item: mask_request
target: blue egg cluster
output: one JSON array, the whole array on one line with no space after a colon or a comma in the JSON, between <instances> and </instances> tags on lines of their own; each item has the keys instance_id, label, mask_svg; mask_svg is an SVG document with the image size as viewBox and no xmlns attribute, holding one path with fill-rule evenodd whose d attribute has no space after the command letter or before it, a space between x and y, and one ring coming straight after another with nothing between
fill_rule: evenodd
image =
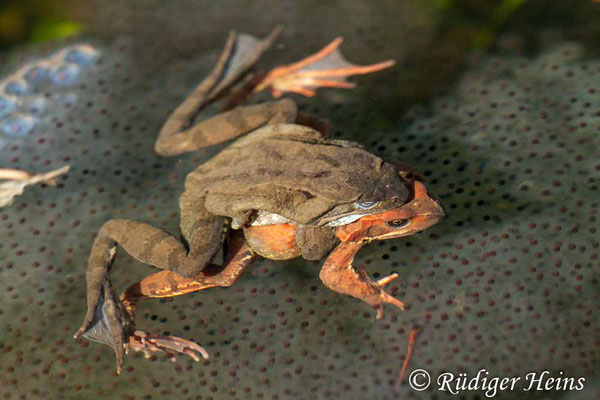
<instances>
[{"instance_id":1,"label":"blue egg cluster","mask_svg":"<svg viewBox=\"0 0 600 400\"><path fill-rule=\"evenodd\" d=\"M11 75L0 81L0 136L19 137L27 136L38 126L46 110L52 106L52 101L45 98L42 94L41 89L53 91L52 87L67 87L77 84L80 80L85 69L95 64L99 53L89 45L74 45L63 49L46 58L33 61L23 66ZM77 95L67 96L73 100L77 100Z\"/></svg>"}]
</instances>

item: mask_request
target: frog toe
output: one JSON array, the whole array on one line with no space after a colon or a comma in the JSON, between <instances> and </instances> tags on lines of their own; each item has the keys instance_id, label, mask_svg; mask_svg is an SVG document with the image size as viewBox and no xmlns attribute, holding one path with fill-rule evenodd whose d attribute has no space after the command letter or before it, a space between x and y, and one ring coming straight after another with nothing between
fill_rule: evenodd
<instances>
[{"instance_id":1,"label":"frog toe","mask_svg":"<svg viewBox=\"0 0 600 400\"><path fill-rule=\"evenodd\" d=\"M375 307L377 310L377 314L376 319L383 319L383 304L386 303L392 305L401 310L405 310L405 306L403 302L397 299L386 292L382 289L380 293L378 301L375 305Z\"/></svg>"},{"instance_id":2,"label":"frog toe","mask_svg":"<svg viewBox=\"0 0 600 400\"><path fill-rule=\"evenodd\" d=\"M134 351L139 351L144 353L147 358L150 357L151 352L161 352L186 355L190 357L197 362L202 359L209 359L209 354L203 347L194 342L175 336L163 336L151 334L142 331L136 330L133 335L129 336L128 348ZM171 359L174 361L177 359L173 356Z\"/></svg>"},{"instance_id":3,"label":"frog toe","mask_svg":"<svg viewBox=\"0 0 600 400\"><path fill-rule=\"evenodd\" d=\"M378 300L376 305L377 311L377 319L383 319L383 304L386 303L392 305L401 310L405 310L405 306L403 302L392 296L384 290L384 287L392 281L399 277L398 276L397 272L373 282L378 286L380 290Z\"/></svg>"}]
</instances>

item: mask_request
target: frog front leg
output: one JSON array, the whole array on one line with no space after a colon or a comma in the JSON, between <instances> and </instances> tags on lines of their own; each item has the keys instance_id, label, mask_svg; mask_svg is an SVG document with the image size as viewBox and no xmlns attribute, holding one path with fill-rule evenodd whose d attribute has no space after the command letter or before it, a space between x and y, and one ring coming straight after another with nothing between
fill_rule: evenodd
<instances>
[{"instance_id":1,"label":"frog front leg","mask_svg":"<svg viewBox=\"0 0 600 400\"><path fill-rule=\"evenodd\" d=\"M404 309L404 303L385 292L384 287L390 282L399 276L395 273L373 282L362 269L357 271L352 265L355 255L364 244L357 242L342 242L332 251L326 260L322 268L319 276L325 286L339 293L346 294L364 301L377 308L377 319L383 318L383 304L388 303L402 310Z\"/></svg>"}]
</instances>

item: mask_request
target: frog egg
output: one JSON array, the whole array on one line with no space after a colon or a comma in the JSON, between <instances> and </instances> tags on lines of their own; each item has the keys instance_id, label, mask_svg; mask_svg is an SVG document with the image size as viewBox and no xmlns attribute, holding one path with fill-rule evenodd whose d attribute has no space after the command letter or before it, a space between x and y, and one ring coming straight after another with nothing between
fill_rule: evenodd
<instances>
[{"instance_id":1,"label":"frog egg","mask_svg":"<svg viewBox=\"0 0 600 400\"><path fill-rule=\"evenodd\" d=\"M22 137L28 135L34 129L37 124L37 120L29 115L19 114L13 114L0 121L0 129L5 135L15 137Z\"/></svg>"},{"instance_id":2,"label":"frog egg","mask_svg":"<svg viewBox=\"0 0 600 400\"><path fill-rule=\"evenodd\" d=\"M4 96L0 95L0 117L1 117L8 114L13 111L17 108L17 103L16 99L12 96Z\"/></svg>"},{"instance_id":3,"label":"frog egg","mask_svg":"<svg viewBox=\"0 0 600 400\"><path fill-rule=\"evenodd\" d=\"M32 114L41 114L47 109L48 103L44 97L37 96L33 97L24 100L22 108L25 111Z\"/></svg>"},{"instance_id":4,"label":"frog egg","mask_svg":"<svg viewBox=\"0 0 600 400\"><path fill-rule=\"evenodd\" d=\"M13 80L6 83L4 87L4 92L9 94L16 95L22 95L27 94L31 92L31 88L27 81L20 79L16 80Z\"/></svg>"},{"instance_id":5,"label":"frog egg","mask_svg":"<svg viewBox=\"0 0 600 400\"><path fill-rule=\"evenodd\" d=\"M98 56L98 52L89 46L81 46L68 51L64 58L64 62L72 63L83 66L87 66L91 64L96 60Z\"/></svg>"},{"instance_id":6,"label":"frog egg","mask_svg":"<svg viewBox=\"0 0 600 400\"><path fill-rule=\"evenodd\" d=\"M32 84L39 84L45 82L48 78L50 74L50 69L42 66L36 65L29 69L24 75L24 79L28 82Z\"/></svg>"},{"instance_id":7,"label":"frog egg","mask_svg":"<svg viewBox=\"0 0 600 400\"><path fill-rule=\"evenodd\" d=\"M60 66L52 72L51 79L54 84L59 85L71 85L75 84L78 80L81 74L81 70L79 66L72 64L66 64Z\"/></svg>"}]
</instances>

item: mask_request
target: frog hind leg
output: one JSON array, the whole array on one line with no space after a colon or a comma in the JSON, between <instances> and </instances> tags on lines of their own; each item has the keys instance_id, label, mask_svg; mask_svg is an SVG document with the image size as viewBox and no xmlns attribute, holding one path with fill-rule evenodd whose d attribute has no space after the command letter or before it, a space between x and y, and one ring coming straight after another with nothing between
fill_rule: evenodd
<instances>
[{"instance_id":1,"label":"frog hind leg","mask_svg":"<svg viewBox=\"0 0 600 400\"><path fill-rule=\"evenodd\" d=\"M227 141L268 124L292 122L296 119L296 105L291 99L235 108L201 121L195 119L203 109L221 96L253 67L265 51L272 46L281 29L276 27L266 39L258 40L248 35L232 32L214 69L188 96L171 114L162 126L154 147L157 154L165 156L171 156L186 153Z\"/></svg>"},{"instance_id":2,"label":"frog hind leg","mask_svg":"<svg viewBox=\"0 0 600 400\"><path fill-rule=\"evenodd\" d=\"M163 156L172 156L194 151L228 141L253 131L265 125L295 122L297 113L297 105L290 99L281 99L283 100L254 105L239 107L199 122L188 128L178 126L181 120L177 117L172 115L165 123L155 143L154 148L156 153Z\"/></svg>"},{"instance_id":3,"label":"frog hind leg","mask_svg":"<svg viewBox=\"0 0 600 400\"><path fill-rule=\"evenodd\" d=\"M77 338L81 336L111 346L117 355L118 371L122 362L124 341L132 333L133 325L130 316L119 299L115 297L111 290L109 273L118 245L134 258L144 263L164 269L185 277L195 276L211 263L214 256L222 247L224 218L210 214L204 207L203 199L189 200L190 194L185 192L180 199L180 205L182 218L181 230L186 242L180 241L163 230L138 221L116 219L108 221L101 227L95 240L90 255L86 274L87 288L87 311L84 321L73 337Z\"/></svg>"},{"instance_id":4,"label":"frog hind leg","mask_svg":"<svg viewBox=\"0 0 600 400\"><path fill-rule=\"evenodd\" d=\"M383 318L383 304L390 304L402 310L404 309L404 304L399 300L387 293L384 288L387 284L398 277L396 273L373 282L363 269L355 270L352 264L355 255L362 246L362 243L348 242L343 242L334 249L326 260L322 268L319 276L325 286L339 293L346 294L359 299L373 306L377 309L377 319Z\"/></svg>"},{"instance_id":5,"label":"frog hind leg","mask_svg":"<svg viewBox=\"0 0 600 400\"><path fill-rule=\"evenodd\" d=\"M227 245L227 250L223 265L210 264L206 268L196 275L191 277L184 277L171 271L162 271L151 275L128 287L121 296L121 301L130 316L134 316L137 310L137 302L142 298L147 297L156 298L173 297L214 287L228 287L235 283L245 270L255 260L255 254L237 230L230 235Z\"/></svg>"},{"instance_id":6,"label":"frog hind leg","mask_svg":"<svg viewBox=\"0 0 600 400\"><path fill-rule=\"evenodd\" d=\"M353 75L366 74L389 68L394 65L395 61L391 60L364 66L354 64L346 60L339 50L339 46L342 42L343 38L337 38L318 52L292 64L278 67L269 72L255 88L254 92L269 89L274 97L280 97L286 92L293 92L308 97L315 96L315 90L320 87L343 88L347 89L354 88L355 84L344 80L349 76Z\"/></svg>"},{"instance_id":7,"label":"frog hind leg","mask_svg":"<svg viewBox=\"0 0 600 400\"><path fill-rule=\"evenodd\" d=\"M224 264L220 266L211 264L196 276L187 279L170 271L162 271L149 276L127 288L120 298L121 302L132 321L137 310L137 304L140 299L146 297L160 298L177 296L214 287L230 287L251 264L256 256L240 235L236 232L230 238ZM148 356L152 352L170 352L188 355L196 361L200 360L200 356L205 359L209 358L208 353L199 345L194 342L174 336L163 336L151 334L137 330L128 337L128 349L143 352Z\"/></svg>"}]
</instances>

